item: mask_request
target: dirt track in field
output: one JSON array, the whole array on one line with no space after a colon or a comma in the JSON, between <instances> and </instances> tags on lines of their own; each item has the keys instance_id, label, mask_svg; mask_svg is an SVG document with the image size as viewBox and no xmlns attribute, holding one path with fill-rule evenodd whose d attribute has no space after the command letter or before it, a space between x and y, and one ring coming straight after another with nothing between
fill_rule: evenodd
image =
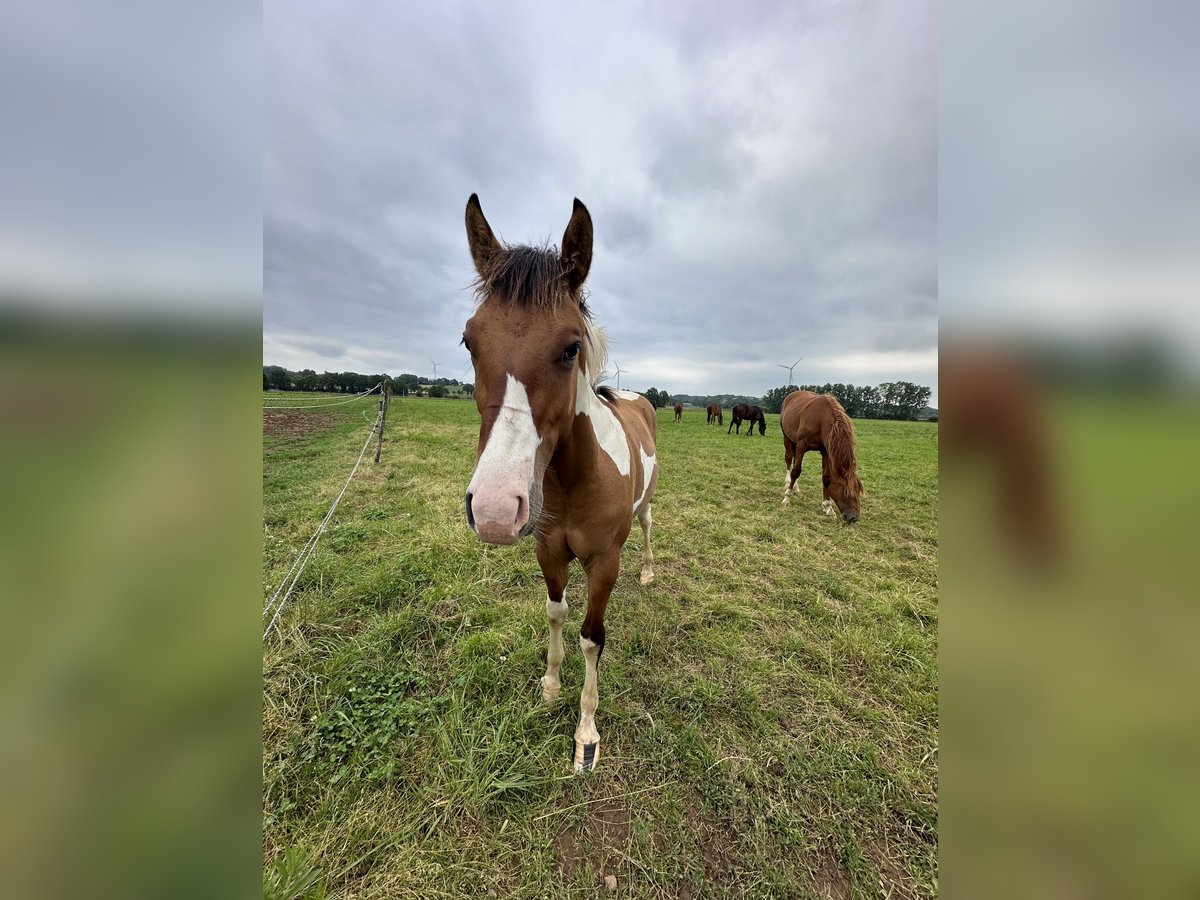
<instances>
[{"instance_id":1,"label":"dirt track in field","mask_svg":"<svg viewBox=\"0 0 1200 900\"><path fill-rule=\"evenodd\" d=\"M263 432L265 436L289 440L305 437L315 432L327 429L333 425L334 418L331 414L312 411L263 411Z\"/></svg>"}]
</instances>

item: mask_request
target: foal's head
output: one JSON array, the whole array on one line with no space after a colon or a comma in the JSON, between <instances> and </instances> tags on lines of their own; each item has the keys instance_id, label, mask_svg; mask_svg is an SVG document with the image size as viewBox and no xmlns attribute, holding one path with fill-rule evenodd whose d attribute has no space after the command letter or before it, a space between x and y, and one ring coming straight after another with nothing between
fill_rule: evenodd
<instances>
[{"instance_id":1,"label":"foal's head","mask_svg":"<svg viewBox=\"0 0 1200 900\"><path fill-rule=\"evenodd\" d=\"M561 252L549 247L503 246L494 236L475 194L466 207L466 231L477 275L476 288L479 305L464 329L463 342L471 355L475 373L475 398L481 417L476 469L466 492L466 511L469 524L484 542L509 545L533 531L542 508L542 476L561 437L569 431L575 417L577 391L590 389L590 357L602 367L600 339L592 328L581 291L591 263L593 236L590 214L577 198L563 238Z\"/></svg>"}]
</instances>

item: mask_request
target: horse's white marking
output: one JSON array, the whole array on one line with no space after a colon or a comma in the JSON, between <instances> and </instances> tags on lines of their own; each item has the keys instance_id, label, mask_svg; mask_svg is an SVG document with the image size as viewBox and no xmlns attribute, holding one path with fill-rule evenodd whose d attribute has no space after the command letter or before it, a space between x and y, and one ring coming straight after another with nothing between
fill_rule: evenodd
<instances>
[{"instance_id":1,"label":"horse's white marking","mask_svg":"<svg viewBox=\"0 0 1200 900\"><path fill-rule=\"evenodd\" d=\"M550 633L546 672L541 681L544 701L548 703L558 698L561 689L560 678L560 667L565 654L562 638L562 629L567 617L568 608L565 590L560 603L556 603L547 597L546 610Z\"/></svg>"},{"instance_id":2,"label":"horse's white marking","mask_svg":"<svg viewBox=\"0 0 1200 900\"><path fill-rule=\"evenodd\" d=\"M635 515L640 511L642 504L646 497L656 465L656 454L647 455L643 447L639 444L638 449L640 461L642 466L643 480L642 490L640 495L633 505L633 510Z\"/></svg>"},{"instance_id":3,"label":"horse's white marking","mask_svg":"<svg viewBox=\"0 0 1200 900\"><path fill-rule=\"evenodd\" d=\"M650 535L652 521L651 504L649 504L637 515L642 526L644 547L643 554L643 566L640 576L640 583L644 585L650 583L654 578L652 567L653 560Z\"/></svg>"},{"instance_id":4,"label":"horse's white marking","mask_svg":"<svg viewBox=\"0 0 1200 900\"><path fill-rule=\"evenodd\" d=\"M635 392L624 390L613 389L613 394L618 397L625 400L637 400L642 396Z\"/></svg>"},{"instance_id":5,"label":"horse's white marking","mask_svg":"<svg viewBox=\"0 0 1200 900\"><path fill-rule=\"evenodd\" d=\"M536 451L542 440L537 432L525 387L518 379L508 373L505 392L502 403L468 489L472 493L478 493L481 487L493 483L514 483L528 492L532 478Z\"/></svg>"},{"instance_id":6,"label":"horse's white marking","mask_svg":"<svg viewBox=\"0 0 1200 900\"><path fill-rule=\"evenodd\" d=\"M825 515L833 515L835 505L833 501L829 499L822 500L822 509Z\"/></svg>"},{"instance_id":7,"label":"horse's white marking","mask_svg":"<svg viewBox=\"0 0 1200 900\"><path fill-rule=\"evenodd\" d=\"M628 442L623 428L613 412L594 392L587 371L581 368L578 371L576 390L576 414L588 415L600 447L612 460L620 475L629 477L631 461Z\"/></svg>"},{"instance_id":8,"label":"horse's white marking","mask_svg":"<svg viewBox=\"0 0 1200 900\"><path fill-rule=\"evenodd\" d=\"M598 702L597 665L600 652L600 646L588 638L581 636L580 646L585 659L585 683L581 693L580 710L580 720L575 735L576 743L589 744L599 742L599 735L595 725L594 718Z\"/></svg>"}]
</instances>

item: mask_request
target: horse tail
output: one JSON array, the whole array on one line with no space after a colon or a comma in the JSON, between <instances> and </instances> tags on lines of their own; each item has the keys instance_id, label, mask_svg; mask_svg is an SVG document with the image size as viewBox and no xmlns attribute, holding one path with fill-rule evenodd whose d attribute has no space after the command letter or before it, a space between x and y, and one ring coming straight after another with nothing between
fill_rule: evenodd
<instances>
[{"instance_id":1,"label":"horse tail","mask_svg":"<svg viewBox=\"0 0 1200 900\"><path fill-rule=\"evenodd\" d=\"M857 465L855 451L855 438L852 421L836 398L829 397L829 403L832 416L832 422L825 436L824 441L834 469L837 473L844 473L848 489L856 496L862 496L862 485L857 475Z\"/></svg>"}]
</instances>

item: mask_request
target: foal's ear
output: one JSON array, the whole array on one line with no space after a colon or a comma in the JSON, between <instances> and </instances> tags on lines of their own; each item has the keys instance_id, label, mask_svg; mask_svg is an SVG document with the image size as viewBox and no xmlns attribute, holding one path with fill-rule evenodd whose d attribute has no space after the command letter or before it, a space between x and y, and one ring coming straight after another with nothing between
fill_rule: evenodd
<instances>
[{"instance_id":1,"label":"foal's ear","mask_svg":"<svg viewBox=\"0 0 1200 900\"><path fill-rule=\"evenodd\" d=\"M483 276L490 261L496 253L502 249L500 244L494 235L483 213L477 194L473 193L468 200L465 218L469 247L477 272Z\"/></svg>"},{"instance_id":2,"label":"foal's ear","mask_svg":"<svg viewBox=\"0 0 1200 900\"><path fill-rule=\"evenodd\" d=\"M570 290L577 290L584 283L590 268L593 244L593 230L591 216L584 205L575 197L572 216L564 233L561 254L564 277Z\"/></svg>"}]
</instances>

